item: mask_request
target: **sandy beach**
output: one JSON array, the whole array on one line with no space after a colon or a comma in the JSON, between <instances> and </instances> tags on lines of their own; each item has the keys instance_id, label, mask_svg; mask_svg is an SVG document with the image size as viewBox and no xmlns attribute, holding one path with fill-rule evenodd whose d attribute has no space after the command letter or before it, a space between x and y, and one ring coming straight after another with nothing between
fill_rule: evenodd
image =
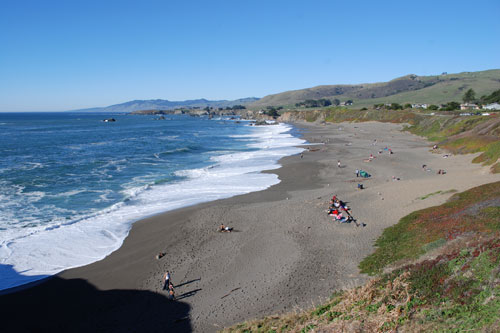
<instances>
[{"instance_id":1,"label":"sandy beach","mask_svg":"<svg viewBox=\"0 0 500 333\"><path fill-rule=\"evenodd\" d=\"M26 332L30 331L177 332L212 332L241 321L275 313L310 307L329 297L335 289L358 286L369 278L360 274L357 266L362 259L373 251L373 243L386 227L397 223L399 219L413 211L445 202L455 192L499 180L500 175L489 174L489 168L471 162L476 155L451 155L445 158L446 152L434 149L422 138L400 131L403 125L370 122L333 124L298 124L309 144L303 154L281 159L282 168L270 172L277 173L282 182L266 190L176 210L136 222L121 248L103 260L87 266L68 270L32 288L0 296L3 331ZM325 211L333 194L349 204L353 215L362 226L334 223ZM177 299L169 302L162 288L162 276L166 270L171 272ZM363 179L355 177L355 169L366 170L372 177ZM234 228L232 233L221 233L216 230L221 223ZM160 259L155 258L159 252L167 253ZM446 175L436 174L439 169L446 170ZM365 189L356 189L359 182Z\"/></svg>"}]
</instances>

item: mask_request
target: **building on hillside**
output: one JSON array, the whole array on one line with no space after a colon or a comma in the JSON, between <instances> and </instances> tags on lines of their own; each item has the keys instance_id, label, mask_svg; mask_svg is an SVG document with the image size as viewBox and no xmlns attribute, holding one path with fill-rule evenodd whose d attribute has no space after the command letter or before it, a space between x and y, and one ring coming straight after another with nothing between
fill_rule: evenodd
<instances>
[{"instance_id":1,"label":"building on hillside","mask_svg":"<svg viewBox=\"0 0 500 333\"><path fill-rule=\"evenodd\" d=\"M426 109L428 108L428 104L420 104L416 103L418 104L412 104L412 108L417 108Z\"/></svg>"},{"instance_id":2,"label":"building on hillside","mask_svg":"<svg viewBox=\"0 0 500 333\"><path fill-rule=\"evenodd\" d=\"M460 105L460 110L476 110L480 109L478 105L473 103L465 103Z\"/></svg>"},{"instance_id":3,"label":"building on hillside","mask_svg":"<svg viewBox=\"0 0 500 333\"><path fill-rule=\"evenodd\" d=\"M492 110L500 110L500 104L498 103L490 103L492 104L488 104L484 106L483 105L483 109Z\"/></svg>"}]
</instances>

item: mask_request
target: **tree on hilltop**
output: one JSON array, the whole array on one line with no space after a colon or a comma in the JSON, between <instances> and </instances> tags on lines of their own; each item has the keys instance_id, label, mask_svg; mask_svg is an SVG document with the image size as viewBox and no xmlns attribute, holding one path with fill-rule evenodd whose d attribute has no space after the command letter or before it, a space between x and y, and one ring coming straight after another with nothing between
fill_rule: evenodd
<instances>
[{"instance_id":1,"label":"tree on hilltop","mask_svg":"<svg viewBox=\"0 0 500 333\"><path fill-rule=\"evenodd\" d=\"M464 103L468 103L473 102L476 100L475 96L475 92L471 87L464 95L462 99L463 99Z\"/></svg>"}]
</instances>

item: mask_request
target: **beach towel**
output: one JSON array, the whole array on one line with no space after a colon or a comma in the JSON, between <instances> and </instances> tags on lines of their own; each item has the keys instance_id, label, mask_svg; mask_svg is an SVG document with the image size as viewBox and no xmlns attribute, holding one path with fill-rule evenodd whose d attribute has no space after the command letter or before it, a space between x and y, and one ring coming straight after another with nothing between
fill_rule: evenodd
<instances>
[{"instance_id":1,"label":"beach towel","mask_svg":"<svg viewBox=\"0 0 500 333\"><path fill-rule=\"evenodd\" d=\"M361 170L359 173L360 176L364 178L367 178L371 176L370 174L369 174L365 171Z\"/></svg>"}]
</instances>

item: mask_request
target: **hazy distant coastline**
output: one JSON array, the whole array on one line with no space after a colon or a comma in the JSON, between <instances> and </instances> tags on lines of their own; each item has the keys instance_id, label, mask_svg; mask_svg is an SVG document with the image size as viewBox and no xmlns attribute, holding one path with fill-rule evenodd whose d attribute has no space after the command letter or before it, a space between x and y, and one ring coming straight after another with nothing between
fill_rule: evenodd
<instances>
[{"instance_id":1,"label":"hazy distant coastline","mask_svg":"<svg viewBox=\"0 0 500 333\"><path fill-rule=\"evenodd\" d=\"M260 99L258 98L252 97L233 100L214 100L200 99L180 101L172 101L160 99L148 100L136 100L104 107L100 107L81 109L70 110L67 112L101 112L105 113L122 112L127 113L142 110L149 110L153 109L158 110L172 110L178 108L205 108L203 107L221 108L232 107L236 105L248 105Z\"/></svg>"}]
</instances>

